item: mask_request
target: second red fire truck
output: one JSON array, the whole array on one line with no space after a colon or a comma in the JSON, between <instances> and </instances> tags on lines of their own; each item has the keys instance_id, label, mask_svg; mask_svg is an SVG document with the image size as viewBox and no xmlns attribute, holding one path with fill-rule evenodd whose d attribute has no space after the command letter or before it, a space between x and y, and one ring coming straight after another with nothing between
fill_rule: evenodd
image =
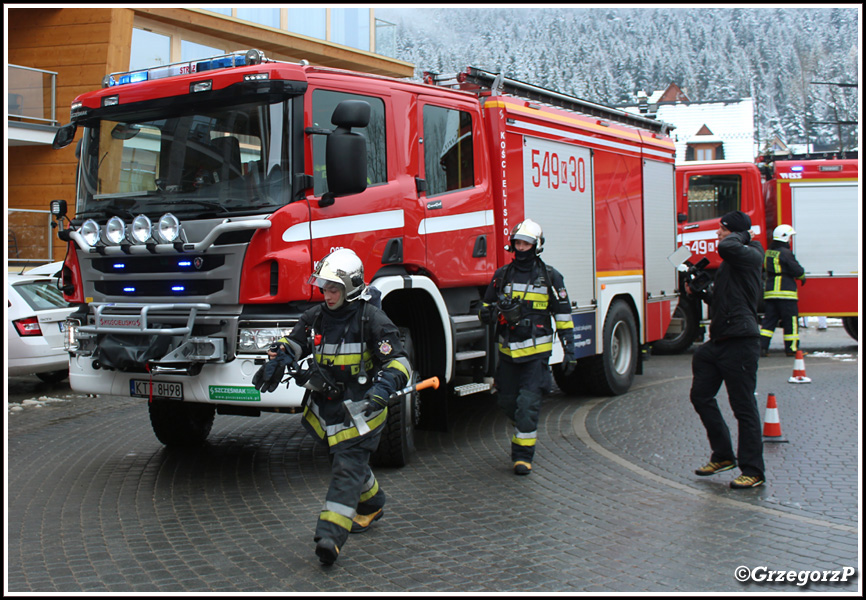
<instances>
[{"instance_id":1,"label":"second red fire truck","mask_svg":"<svg viewBox=\"0 0 866 600\"><path fill-rule=\"evenodd\" d=\"M420 378L436 376L447 384L393 401L378 455L379 463L402 465L412 456L414 425L444 426L449 397L489 390L497 353L491 330L476 318L480 299L496 268L512 259L506 248L512 227L529 217L545 227L544 259L563 273L572 303L578 370L568 378L555 368L558 385L567 392L624 393L641 367L641 348L665 335L677 297L677 272L667 258L675 251L674 146L661 123L470 68L453 78L430 76L425 84L267 59L258 50L107 76L102 89L78 96L71 107L71 124L60 129L54 146L69 145L81 128L74 218L63 228L63 202L53 204L69 249L61 275L65 298L79 307L68 327L71 387L81 392L146 398L154 431L166 445L204 441L217 414L244 415L299 411L304 390L293 383L272 394L260 394L250 382L270 344L290 329L304 309L323 298L307 281L315 263L335 248L349 247L363 259L368 281L382 292L382 307L401 330Z\"/></svg>"},{"instance_id":2,"label":"second red fire truck","mask_svg":"<svg viewBox=\"0 0 866 600\"><path fill-rule=\"evenodd\" d=\"M733 210L742 210L751 217L753 234L767 249L772 241L774 229L781 224L791 225L797 233L790 246L805 269L806 285L797 285L799 314L841 318L844 328L854 340L858 338L859 280L860 199L858 160L813 156L787 157L760 156L756 163L702 162L680 164L676 169L678 241L692 252L692 264L707 258L706 272L712 274L719 265L716 233L721 215ZM665 338L653 344L653 353L681 353L700 337L700 322L707 313L707 306L684 294L676 309L671 328Z\"/></svg>"}]
</instances>

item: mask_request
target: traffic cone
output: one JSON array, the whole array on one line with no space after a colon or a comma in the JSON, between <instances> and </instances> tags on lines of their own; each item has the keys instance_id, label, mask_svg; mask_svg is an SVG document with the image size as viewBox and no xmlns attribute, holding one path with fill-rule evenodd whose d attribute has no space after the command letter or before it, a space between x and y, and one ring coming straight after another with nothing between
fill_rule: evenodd
<instances>
[{"instance_id":1,"label":"traffic cone","mask_svg":"<svg viewBox=\"0 0 866 600\"><path fill-rule=\"evenodd\" d=\"M793 373L792 377L789 378L788 383L811 383L811 379L806 376L805 366L803 354L801 350L796 351Z\"/></svg>"},{"instance_id":2,"label":"traffic cone","mask_svg":"<svg viewBox=\"0 0 866 600\"><path fill-rule=\"evenodd\" d=\"M763 442L787 443L787 441L782 435L775 395L771 393L768 395L767 406L765 414L763 433Z\"/></svg>"}]
</instances>

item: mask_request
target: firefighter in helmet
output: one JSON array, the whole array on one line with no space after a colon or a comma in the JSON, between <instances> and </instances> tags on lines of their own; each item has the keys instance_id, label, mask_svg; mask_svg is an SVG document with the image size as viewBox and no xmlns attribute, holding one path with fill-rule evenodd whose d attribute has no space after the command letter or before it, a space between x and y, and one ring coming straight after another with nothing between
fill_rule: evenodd
<instances>
[{"instance_id":1,"label":"firefighter in helmet","mask_svg":"<svg viewBox=\"0 0 866 600\"><path fill-rule=\"evenodd\" d=\"M761 327L761 354L766 357L769 353L769 346L776 327L781 321L785 349L787 356L794 356L799 348L798 316L798 297L796 280L800 280L802 285L806 284L805 271L795 257L790 246L791 239L797 233L790 225L782 224L775 228L772 242L764 257L765 287L763 296L764 300L765 312Z\"/></svg>"},{"instance_id":2,"label":"firefighter in helmet","mask_svg":"<svg viewBox=\"0 0 866 600\"><path fill-rule=\"evenodd\" d=\"M496 271L484 295L479 316L484 323L496 323L499 354L499 362L495 375L499 406L514 425L511 447L512 468L515 474L526 475L531 472L537 437L537 428L543 395L552 387L548 363L556 332L564 350L563 368L568 375L575 368L573 325L570 303L562 275L555 269L545 264L539 256L543 249L544 238L541 226L529 218L514 227L510 236L509 250L515 254L513 260Z\"/></svg>"},{"instance_id":3,"label":"firefighter in helmet","mask_svg":"<svg viewBox=\"0 0 866 600\"><path fill-rule=\"evenodd\" d=\"M330 484L315 530L316 554L324 565L334 564L349 534L365 531L383 515L385 496L368 464L371 453L376 450L388 413L388 398L412 381L412 370L402 345L398 329L372 299L372 289L365 286L362 261L350 249L337 249L318 262L308 282L322 291L325 302L306 311L288 336L280 339L268 352L270 359L257 373L252 382L262 392L272 392L279 386L285 367L310 354L309 369L296 372L295 382L306 388L302 424L313 438L329 447L332 472Z\"/></svg>"}]
</instances>

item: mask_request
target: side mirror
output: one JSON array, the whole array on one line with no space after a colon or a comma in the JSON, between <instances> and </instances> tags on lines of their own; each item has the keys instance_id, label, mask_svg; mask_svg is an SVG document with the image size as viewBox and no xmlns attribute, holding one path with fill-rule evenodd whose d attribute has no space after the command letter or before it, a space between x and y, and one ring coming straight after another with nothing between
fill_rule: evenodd
<instances>
[{"instance_id":1,"label":"side mirror","mask_svg":"<svg viewBox=\"0 0 866 600\"><path fill-rule=\"evenodd\" d=\"M55 135L52 145L53 149L62 149L69 145L74 139L77 127L74 123L70 123L59 128Z\"/></svg>"},{"instance_id":2,"label":"side mirror","mask_svg":"<svg viewBox=\"0 0 866 600\"><path fill-rule=\"evenodd\" d=\"M687 222L688 218L687 214L685 213L678 213L677 216L677 221L678 223L682 223Z\"/></svg>"},{"instance_id":3,"label":"side mirror","mask_svg":"<svg viewBox=\"0 0 866 600\"><path fill-rule=\"evenodd\" d=\"M369 124L371 109L369 103L356 100L346 100L337 105L332 116L332 122L337 128L327 137L326 148L326 174L329 191L323 196L319 206L327 206L333 203L335 197L362 193L367 187L367 153L365 136L351 131L351 127L365 127Z\"/></svg>"}]
</instances>

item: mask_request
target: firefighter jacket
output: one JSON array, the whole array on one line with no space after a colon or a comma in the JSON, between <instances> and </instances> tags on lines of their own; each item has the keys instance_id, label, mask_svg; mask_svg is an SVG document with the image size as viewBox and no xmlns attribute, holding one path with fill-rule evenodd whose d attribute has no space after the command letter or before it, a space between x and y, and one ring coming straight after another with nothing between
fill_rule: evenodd
<instances>
[{"instance_id":1,"label":"firefighter jacket","mask_svg":"<svg viewBox=\"0 0 866 600\"><path fill-rule=\"evenodd\" d=\"M773 241L764 256L764 269L766 276L764 292L763 296L765 300L798 300L796 279L805 280L805 270L796 259L787 242Z\"/></svg>"},{"instance_id":2,"label":"firefighter jacket","mask_svg":"<svg viewBox=\"0 0 866 600\"><path fill-rule=\"evenodd\" d=\"M709 332L711 340L716 341L734 337L756 337L760 335L757 307L761 292L762 282L761 262L764 254L763 248L757 240L750 240L750 232L735 232L722 239L717 248L722 261L716 273L710 293L703 298L710 304L711 320Z\"/></svg>"},{"instance_id":3,"label":"firefighter jacket","mask_svg":"<svg viewBox=\"0 0 866 600\"><path fill-rule=\"evenodd\" d=\"M482 304L488 311L500 307L496 328L500 355L504 360L518 363L538 359L548 359L552 351L555 330L558 334L566 353L573 356L574 346L573 323L570 304L562 275L556 269L544 264L540 259L534 258L529 261L515 260L497 270L485 293ZM516 314L509 323L501 310L503 303L517 302ZM550 325L552 316L555 328Z\"/></svg>"},{"instance_id":4,"label":"firefighter jacket","mask_svg":"<svg viewBox=\"0 0 866 600\"><path fill-rule=\"evenodd\" d=\"M305 311L288 337L278 340L290 347L296 360L312 354L315 364L339 392L309 391L304 403L303 426L315 437L328 443L332 451L339 445L346 447L379 433L387 418L387 409L377 409L364 419L366 426L361 425L361 432L348 411L343 401L362 401L366 393L372 389L386 402L391 394L406 386L412 379L412 371L397 328L382 310L362 300L344 303L338 310L328 310L323 303Z\"/></svg>"}]
</instances>

